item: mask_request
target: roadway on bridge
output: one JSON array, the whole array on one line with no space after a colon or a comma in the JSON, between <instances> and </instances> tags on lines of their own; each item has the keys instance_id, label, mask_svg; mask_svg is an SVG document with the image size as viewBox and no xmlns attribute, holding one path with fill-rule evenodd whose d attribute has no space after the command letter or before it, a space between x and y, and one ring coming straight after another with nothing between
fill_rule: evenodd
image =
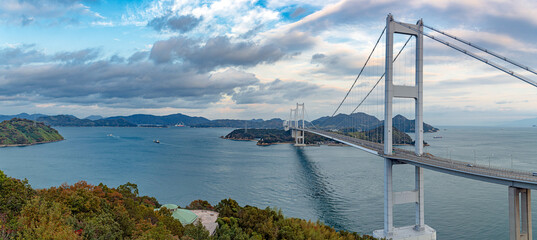
<instances>
[{"instance_id":1,"label":"roadway on bridge","mask_svg":"<svg viewBox=\"0 0 537 240\"><path fill-rule=\"evenodd\" d=\"M421 156L417 156L414 152L397 148L394 148L393 155L388 155L384 154L384 148L383 144L368 141L329 131L314 129L303 129L299 128L296 130L301 130L332 139L333 140L359 149L378 156L384 158L396 160L400 162L417 166L432 170L473 179L483 181L521 188L537 189L537 176L533 176L532 172L528 172L510 169L499 168L491 166L476 164L444 158L425 153Z\"/></svg>"}]
</instances>

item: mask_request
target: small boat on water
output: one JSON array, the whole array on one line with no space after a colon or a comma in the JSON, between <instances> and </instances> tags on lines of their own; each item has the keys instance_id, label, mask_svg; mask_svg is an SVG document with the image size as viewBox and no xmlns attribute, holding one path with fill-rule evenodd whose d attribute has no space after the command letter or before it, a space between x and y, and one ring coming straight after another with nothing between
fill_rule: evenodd
<instances>
[{"instance_id":1,"label":"small boat on water","mask_svg":"<svg viewBox=\"0 0 537 240\"><path fill-rule=\"evenodd\" d=\"M434 139L441 139L443 137L441 136L433 136Z\"/></svg>"},{"instance_id":2,"label":"small boat on water","mask_svg":"<svg viewBox=\"0 0 537 240\"><path fill-rule=\"evenodd\" d=\"M174 126L177 127L185 127L184 123L182 122L178 123Z\"/></svg>"},{"instance_id":3,"label":"small boat on water","mask_svg":"<svg viewBox=\"0 0 537 240\"><path fill-rule=\"evenodd\" d=\"M154 140L154 144L155 143L159 144L161 142L158 140Z\"/></svg>"}]
</instances>

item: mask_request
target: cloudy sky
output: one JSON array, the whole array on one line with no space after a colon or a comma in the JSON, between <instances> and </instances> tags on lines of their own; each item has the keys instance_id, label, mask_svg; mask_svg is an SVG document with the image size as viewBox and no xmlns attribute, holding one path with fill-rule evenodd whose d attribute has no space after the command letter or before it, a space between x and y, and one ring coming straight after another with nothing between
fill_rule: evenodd
<instances>
[{"instance_id":1,"label":"cloudy sky","mask_svg":"<svg viewBox=\"0 0 537 240\"><path fill-rule=\"evenodd\" d=\"M408 1L386 0L327 0L323 1L267 0L132 0L1 0L0 5L0 114L14 114L22 112L52 114L71 114L82 117L94 114L106 116L142 113L161 115L179 113L215 118L236 118L240 119L286 117L294 102L305 102L310 119L332 114L352 83L385 25L386 14L392 13L397 21L414 23L421 18L428 24L514 59L537 69L537 2L532 0L424 0ZM425 121L435 124L488 124L537 116L537 89L512 77L426 38L425 45ZM341 110L349 112L351 105ZM537 80L536 75L526 75Z\"/></svg>"}]
</instances>

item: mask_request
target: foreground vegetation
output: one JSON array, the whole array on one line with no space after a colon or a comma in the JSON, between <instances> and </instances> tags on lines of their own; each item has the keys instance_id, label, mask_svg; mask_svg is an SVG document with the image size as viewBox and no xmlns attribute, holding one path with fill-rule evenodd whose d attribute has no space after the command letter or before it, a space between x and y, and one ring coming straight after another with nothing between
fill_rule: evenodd
<instances>
[{"instance_id":1,"label":"foreground vegetation","mask_svg":"<svg viewBox=\"0 0 537 240\"><path fill-rule=\"evenodd\" d=\"M30 120L17 118L12 118L14 119L4 121L0 123L0 145L6 146L7 145L28 145L32 144L50 142L63 140L63 138L58 132L58 131L42 123Z\"/></svg>"},{"instance_id":2,"label":"foreground vegetation","mask_svg":"<svg viewBox=\"0 0 537 240\"><path fill-rule=\"evenodd\" d=\"M27 180L21 180L9 177L0 170L0 239L144 239L170 239L194 240L203 239L311 239L373 239L373 238L343 231L337 231L318 222L316 223L299 219L284 217L280 211L268 208L262 209L250 206L241 207L237 202L231 199L225 199L213 207L207 201L197 200L185 207L189 209L197 209L214 210L220 213L218 220L220 226L212 237L200 223L184 226L171 216L171 212L165 209L154 211L161 205L154 197L140 196L136 184L128 183L114 189L102 184L95 186L82 181L75 184L36 190L30 187Z\"/></svg>"}]
</instances>

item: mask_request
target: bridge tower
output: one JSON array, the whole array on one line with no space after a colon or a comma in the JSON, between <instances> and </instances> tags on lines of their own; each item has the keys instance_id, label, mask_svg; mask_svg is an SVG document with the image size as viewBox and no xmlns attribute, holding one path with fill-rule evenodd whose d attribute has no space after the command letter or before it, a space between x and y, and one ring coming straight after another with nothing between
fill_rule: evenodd
<instances>
[{"instance_id":1,"label":"bridge tower","mask_svg":"<svg viewBox=\"0 0 537 240\"><path fill-rule=\"evenodd\" d=\"M305 113L305 104L303 103L301 104L297 103L295 109L291 109L291 114L292 116L294 112L293 124L292 127L292 135L295 139L295 146L305 146L305 141L304 135L305 137L305 131L299 130L305 128L305 119L304 121Z\"/></svg>"},{"instance_id":2,"label":"bridge tower","mask_svg":"<svg viewBox=\"0 0 537 240\"><path fill-rule=\"evenodd\" d=\"M415 154L419 156L423 155L423 33L423 21L419 20L416 24L411 24L394 21L393 16L389 14L386 20L386 42L385 75L385 98L384 133L384 154L389 156L393 154L392 107L394 98L409 98L415 100ZM393 192L393 186L392 173L394 165L401 164L396 160L385 157L384 180L384 229L373 231L373 237L399 240L436 240L436 230L424 224L424 188L423 169L419 167L415 166L415 187L413 190L400 192ZM393 84L393 38L394 34L401 34L414 36L416 41L415 64L415 86L401 86ZM395 228L393 224L393 206L399 204L404 204L407 203L415 203L415 225L403 227Z\"/></svg>"}]
</instances>

